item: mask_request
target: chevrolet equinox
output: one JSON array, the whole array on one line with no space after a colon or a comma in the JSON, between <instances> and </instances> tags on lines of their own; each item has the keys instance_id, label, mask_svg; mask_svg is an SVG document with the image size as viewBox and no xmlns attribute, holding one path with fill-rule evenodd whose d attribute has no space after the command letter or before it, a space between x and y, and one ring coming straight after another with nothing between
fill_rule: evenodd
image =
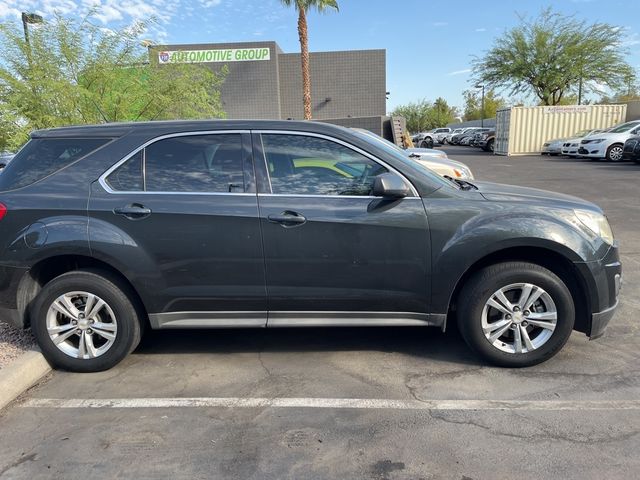
<instances>
[{"instance_id":1,"label":"chevrolet equinox","mask_svg":"<svg viewBox=\"0 0 640 480\"><path fill-rule=\"evenodd\" d=\"M342 326L434 326L444 330L448 322L455 322L469 346L488 362L507 367L531 366L550 358L561 349L574 329L594 339L602 334L616 307L621 277L618 247L606 218L598 206L575 197L528 188L442 178L400 152L357 131L320 123L285 121L175 121L69 127L36 131L0 176L0 318L25 329L30 326L46 359L56 367L73 371L100 371L114 366L137 346L144 329Z\"/></svg>"}]
</instances>

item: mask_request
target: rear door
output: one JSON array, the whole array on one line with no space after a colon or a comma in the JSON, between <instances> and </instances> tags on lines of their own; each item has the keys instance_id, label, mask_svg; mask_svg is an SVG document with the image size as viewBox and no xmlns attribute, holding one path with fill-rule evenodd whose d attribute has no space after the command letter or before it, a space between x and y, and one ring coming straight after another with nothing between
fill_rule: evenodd
<instances>
[{"instance_id":1,"label":"rear door","mask_svg":"<svg viewBox=\"0 0 640 480\"><path fill-rule=\"evenodd\" d=\"M430 241L426 215L421 199L416 195L394 200L371 196L371 190L376 176L391 170L386 166L364 152L336 139L310 134L287 132L263 132L254 134L254 155L259 182L259 204L264 243L269 309L269 325L361 324L425 322L429 309Z\"/></svg>"},{"instance_id":2,"label":"rear door","mask_svg":"<svg viewBox=\"0 0 640 480\"><path fill-rule=\"evenodd\" d=\"M93 185L89 207L91 247L95 254L128 269L137 289L142 294L154 327L226 326L264 326L266 319L266 300L263 257L254 174L251 156L251 140L248 132L219 131L171 135L153 141L115 166Z\"/></svg>"}]
</instances>

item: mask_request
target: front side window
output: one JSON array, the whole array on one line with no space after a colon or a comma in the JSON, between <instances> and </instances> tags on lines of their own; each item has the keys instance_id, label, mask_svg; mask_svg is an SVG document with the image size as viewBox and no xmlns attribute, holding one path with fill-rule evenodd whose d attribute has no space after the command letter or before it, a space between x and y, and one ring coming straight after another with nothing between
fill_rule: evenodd
<instances>
[{"instance_id":1,"label":"front side window","mask_svg":"<svg viewBox=\"0 0 640 480\"><path fill-rule=\"evenodd\" d=\"M110 187L119 191L225 193L240 193L245 191L241 134L213 134L170 137L153 143L135 155L108 176L106 180Z\"/></svg>"},{"instance_id":2,"label":"front side window","mask_svg":"<svg viewBox=\"0 0 640 480\"><path fill-rule=\"evenodd\" d=\"M371 194L375 178L388 171L385 167L357 152L340 144L321 138L299 135L275 134L263 134L262 139L266 162L270 177L272 193L292 195L328 195L367 196Z\"/></svg>"}]
</instances>

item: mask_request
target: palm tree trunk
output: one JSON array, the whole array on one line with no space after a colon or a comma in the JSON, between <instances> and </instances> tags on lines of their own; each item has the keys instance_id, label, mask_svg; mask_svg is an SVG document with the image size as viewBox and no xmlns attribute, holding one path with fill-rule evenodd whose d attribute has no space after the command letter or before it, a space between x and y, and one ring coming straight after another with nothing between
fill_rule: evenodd
<instances>
[{"instance_id":1,"label":"palm tree trunk","mask_svg":"<svg viewBox=\"0 0 640 480\"><path fill-rule=\"evenodd\" d=\"M306 17L306 13L304 8L298 8L299 13L298 24L298 30L301 47L301 59L302 73L303 95L304 119L309 121L312 117L311 94L310 63L308 45L308 31Z\"/></svg>"}]
</instances>

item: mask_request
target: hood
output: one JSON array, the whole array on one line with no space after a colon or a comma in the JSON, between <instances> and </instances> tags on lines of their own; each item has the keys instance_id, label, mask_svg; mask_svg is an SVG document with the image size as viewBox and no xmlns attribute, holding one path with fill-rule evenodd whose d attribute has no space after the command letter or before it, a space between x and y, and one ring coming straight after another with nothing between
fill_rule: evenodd
<instances>
[{"instance_id":1,"label":"hood","mask_svg":"<svg viewBox=\"0 0 640 480\"><path fill-rule=\"evenodd\" d=\"M478 187L479 191L483 197L490 201L509 202L526 202L542 204L548 204L551 206L559 207L588 209L602 213L601 209L596 205L580 198L564 194L540 189L495 183L474 181L473 183Z\"/></svg>"},{"instance_id":2,"label":"hood","mask_svg":"<svg viewBox=\"0 0 640 480\"><path fill-rule=\"evenodd\" d=\"M545 142L544 143L548 144L561 142L565 142L568 140L564 138L558 138L556 139L549 140Z\"/></svg>"}]
</instances>

